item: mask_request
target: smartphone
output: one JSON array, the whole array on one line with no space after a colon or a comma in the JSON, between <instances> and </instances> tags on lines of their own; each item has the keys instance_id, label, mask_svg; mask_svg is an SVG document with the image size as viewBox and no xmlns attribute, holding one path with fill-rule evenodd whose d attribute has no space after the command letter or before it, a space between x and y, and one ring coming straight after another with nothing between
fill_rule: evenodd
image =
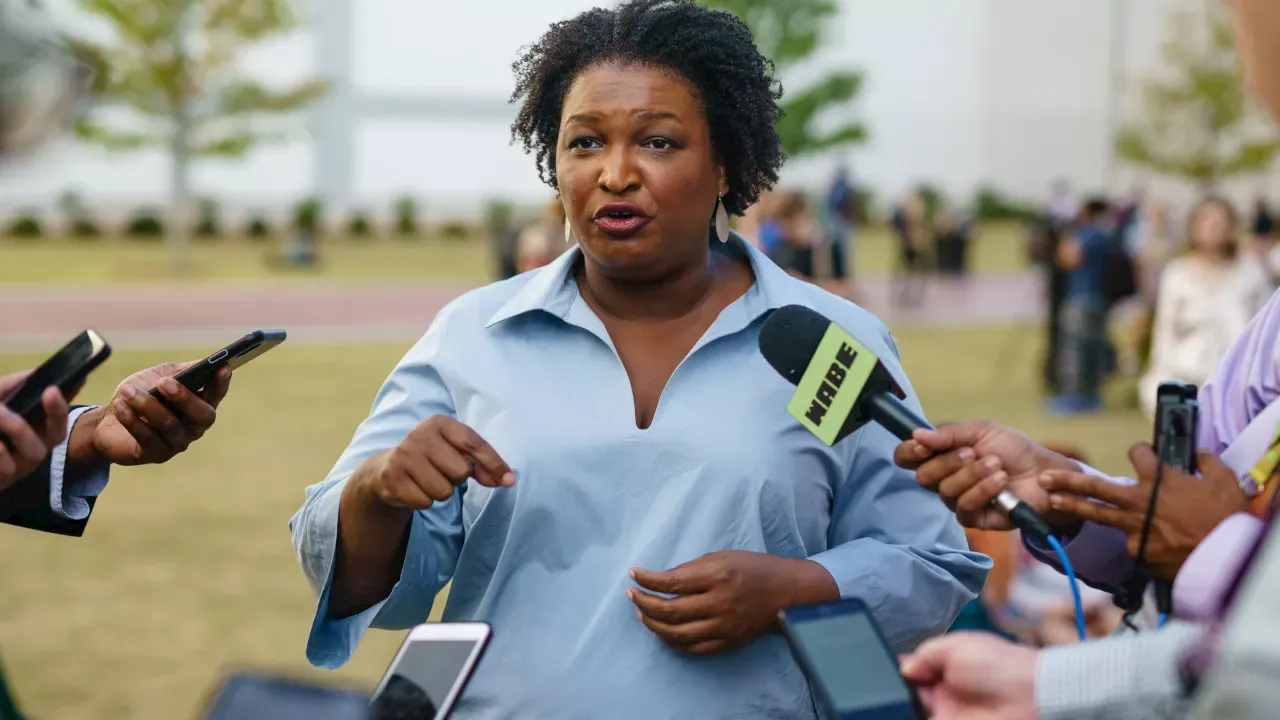
<instances>
[{"instance_id":1,"label":"smartphone","mask_svg":"<svg viewBox=\"0 0 1280 720\"><path fill-rule=\"evenodd\" d=\"M108 359L112 349L99 334L92 330L85 330L31 373L21 386L1 400L11 410L21 416L34 428L43 427L45 419L41 396L48 387L57 387L66 395L83 383L90 373Z\"/></svg>"},{"instance_id":2,"label":"smartphone","mask_svg":"<svg viewBox=\"0 0 1280 720\"><path fill-rule=\"evenodd\" d=\"M248 334L187 368L174 377L176 381L193 392L200 392L224 365L235 370L284 342L288 334L283 330L258 330ZM149 393L161 402L165 401L158 388L153 388Z\"/></svg>"},{"instance_id":3,"label":"smartphone","mask_svg":"<svg viewBox=\"0 0 1280 720\"><path fill-rule=\"evenodd\" d=\"M236 672L227 677L207 704L200 720L371 720L369 696L364 693L348 689L326 686L289 678L253 672Z\"/></svg>"},{"instance_id":4,"label":"smartphone","mask_svg":"<svg viewBox=\"0 0 1280 720\"><path fill-rule=\"evenodd\" d=\"M780 615L781 625L795 658L814 689L827 715L834 720L926 720L926 715L913 689L901 675L896 657L864 603L854 598L834 602L786 609Z\"/></svg>"},{"instance_id":5,"label":"smartphone","mask_svg":"<svg viewBox=\"0 0 1280 720\"><path fill-rule=\"evenodd\" d=\"M373 718L412 717L424 720L443 720L447 718L477 666L490 639L491 629L487 623L429 623L416 626L410 632L375 691L372 704Z\"/></svg>"},{"instance_id":6,"label":"smartphone","mask_svg":"<svg viewBox=\"0 0 1280 720\"><path fill-rule=\"evenodd\" d=\"M1195 473L1197 468L1198 406L1198 388L1194 385L1175 382L1163 382L1158 386L1157 395L1153 444L1161 460L1170 467L1185 473Z\"/></svg>"}]
</instances>

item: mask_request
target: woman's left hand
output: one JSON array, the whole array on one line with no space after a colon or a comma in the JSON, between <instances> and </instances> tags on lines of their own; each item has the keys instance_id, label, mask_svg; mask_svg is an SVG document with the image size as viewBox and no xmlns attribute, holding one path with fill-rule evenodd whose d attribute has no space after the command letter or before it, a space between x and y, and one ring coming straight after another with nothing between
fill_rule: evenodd
<instances>
[{"instance_id":1,"label":"woman's left hand","mask_svg":"<svg viewBox=\"0 0 1280 720\"><path fill-rule=\"evenodd\" d=\"M709 554L665 572L632 569L632 577L641 588L628 588L628 598L636 605L638 618L672 648L695 655L714 654L742 647L776 624L779 611L791 606L832 600L840 597L838 587L825 568L815 562L746 551L723 551Z\"/></svg>"}]
</instances>

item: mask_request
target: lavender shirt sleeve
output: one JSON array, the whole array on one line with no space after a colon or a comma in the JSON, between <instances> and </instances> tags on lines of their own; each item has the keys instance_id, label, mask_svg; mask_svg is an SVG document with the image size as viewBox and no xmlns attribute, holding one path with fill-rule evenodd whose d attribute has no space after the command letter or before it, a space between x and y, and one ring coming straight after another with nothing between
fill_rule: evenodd
<instances>
[{"instance_id":1,"label":"lavender shirt sleeve","mask_svg":"<svg viewBox=\"0 0 1280 720\"><path fill-rule=\"evenodd\" d=\"M1280 338L1280 293L1275 293L1229 350L1199 393L1199 448L1220 455L1257 415L1280 396L1280 375L1275 350ZM1064 538L1064 547L1078 576L1091 586L1111 591L1125 576L1133 564L1127 553L1124 533L1087 522L1074 536ZM1229 564L1232 560L1220 553L1237 551L1250 545L1246 542L1229 542L1235 531L1230 530L1201 554L1199 561L1208 564ZM1026 548L1038 559L1062 570L1052 549L1024 537ZM1114 482L1132 484L1132 479L1110 477L1081 463L1082 471ZM1201 576L1201 570L1192 567L1192 577ZM1187 597L1194 607L1199 602ZM1175 598L1175 606L1181 608L1181 602Z\"/></svg>"},{"instance_id":2,"label":"lavender shirt sleeve","mask_svg":"<svg viewBox=\"0 0 1280 720\"><path fill-rule=\"evenodd\" d=\"M1233 579L1237 576L1265 527L1263 521L1246 513L1239 513L1225 520L1197 546L1178 573L1173 586L1173 605L1179 617L1206 622L1215 618Z\"/></svg>"},{"instance_id":3,"label":"lavender shirt sleeve","mask_svg":"<svg viewBox=\"0 0 1280 720\"><path fill-rule=\"evenodd\" d=\"M1132 566L1132 561L1127 552L1125 534L1118 530L1092 523L1085 523L1075 535L1059 537L1078 578L1093 587L1111 593L1127 575ZM1023 542L1030 553L1041 561L1062 571L1062 566L1055 552L1046 545L1023 534ZM1118 484L1134 484L1133 479L1112 477L1080 462L1081 471Z\"/></svg>"}]
</instances>

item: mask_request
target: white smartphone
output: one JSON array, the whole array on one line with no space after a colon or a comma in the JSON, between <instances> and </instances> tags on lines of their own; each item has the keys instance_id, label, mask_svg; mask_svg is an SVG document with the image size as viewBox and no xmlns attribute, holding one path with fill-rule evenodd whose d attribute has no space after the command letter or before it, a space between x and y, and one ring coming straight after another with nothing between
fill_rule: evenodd
<instances>
[{"instance_id":1,"label":"white smartphone","mask_svg":"<svg viewBox=\"0 0 1280 720\"><path fill-rule=\"evenodd\" d=\"M410 632L375 691L372 702L373 717L411 717L438 720L446 719L472 675L491 636L491 627L485 623L429 623L416 626Z\"/></svg>"}]
</instances>

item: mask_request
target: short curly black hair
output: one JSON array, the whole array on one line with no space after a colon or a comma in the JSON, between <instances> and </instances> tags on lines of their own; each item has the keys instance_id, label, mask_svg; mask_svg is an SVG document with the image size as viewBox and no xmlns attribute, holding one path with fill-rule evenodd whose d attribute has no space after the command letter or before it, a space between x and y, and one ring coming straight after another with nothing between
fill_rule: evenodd
<instances>
[{"instance_id":1,"label":"short curly black hair","mask_svg":"<svg viewBox=\"0 0 1280 720\"><path fill-rule=\"evenodd\" d=\"M564 97L581 71L606 62L634 63L672 71L687 80L699 95L709 124L713 150L725 169L729 189L723 201L728 212L739 216L776 182L785 157L775 125L782 115L778 102L783 93L772 63L760 54L746 25L732 14L699 6L692 0L628 0L615 9L597 8L556 24L536 43L524 49L513 67L517 81L511 102L523 101L511 130L526 152L535 152L540 177L553 188L557 186L555 159Z\"/></svg>"}]
</instances>

